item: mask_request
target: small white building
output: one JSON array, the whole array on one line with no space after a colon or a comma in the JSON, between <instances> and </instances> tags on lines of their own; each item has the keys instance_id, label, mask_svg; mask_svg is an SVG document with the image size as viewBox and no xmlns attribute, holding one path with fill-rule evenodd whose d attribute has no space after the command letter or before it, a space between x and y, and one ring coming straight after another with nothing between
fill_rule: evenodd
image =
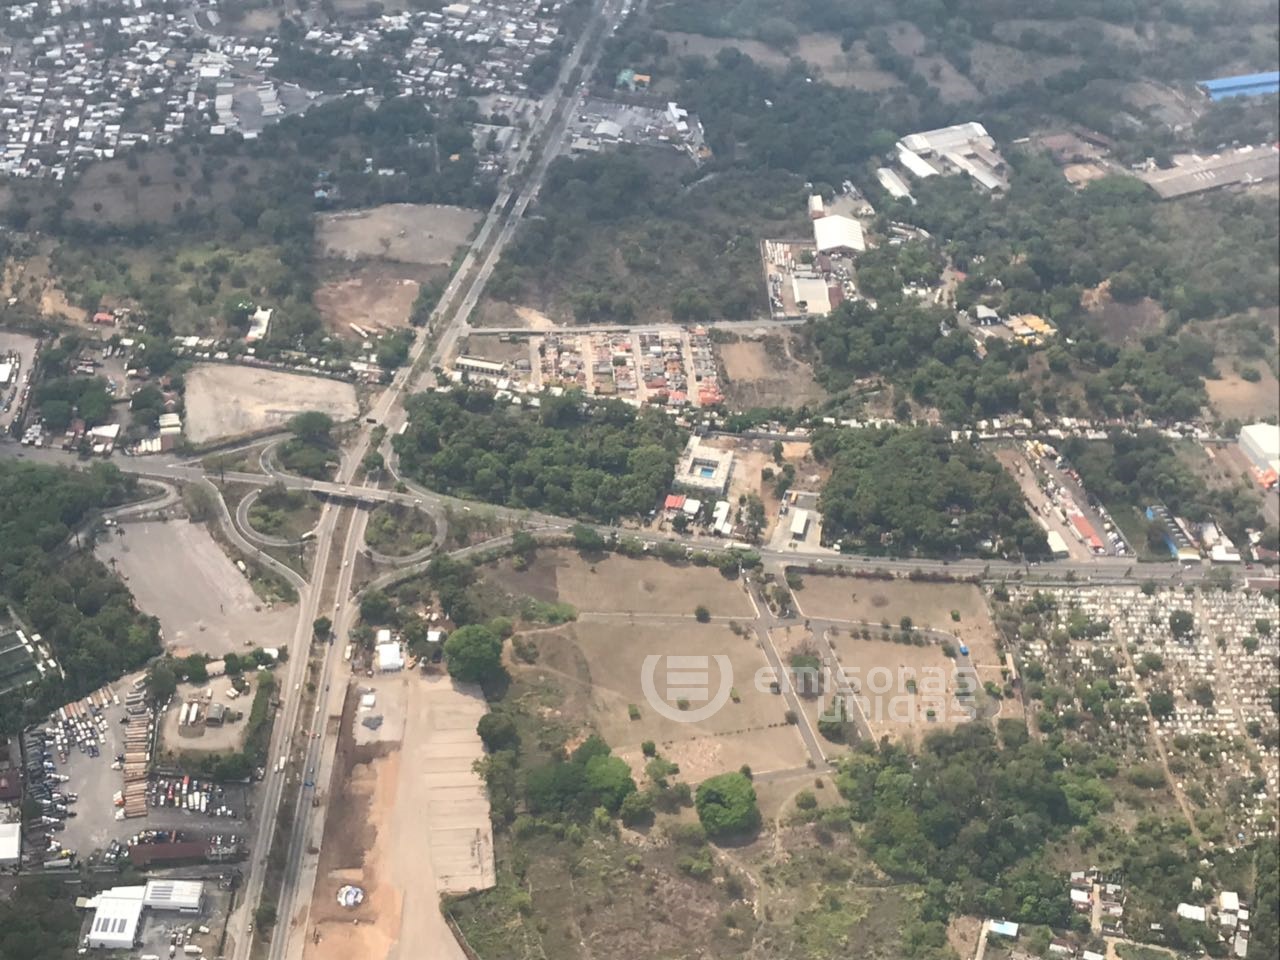
<instances>
[{"instance_id":1,"label":"small white building","mask_svg":"<svg viewBox=\"0 0 1280 960\"><path fill-rule=\"evenodd\" d=\"M397 672L404 669L405 661L401 645L396 642L378 644L376 648L377 668L380 672Z\"/></svg>"},{"instance_id":2,"label":"small white building","mask_svg":"<svg viewBox=\"0 0 1280 960\"><path fill-rule=\"evenodd\" d=\"M808 511L803 509L798 509L793 512L790 529L792 539L801 540L806 536L810 519Z\"/></svg>"},{"instance_id":3,"label":"small white building","mask_svg":"<svg viewBox=\"0 0 1280 960\"><path fill-rule=\"evenodd\" d=\"M1177 915L1182 918L1203 923L1206 922L1207 912L1204 906L1179 903L1176 909Z\"/></svg>"},{"instance_id":4,"label":"small white building","mask_svg":"<svg viewBox=\"0 0 1280 960\"><path fill-rule=\"evenodd\" d=\"M0 823L0 867L14 866L20 862L21 856L21 824L16 823Z\"/></svg>"},{"instance_id":5,"label":"small white building","mask_svg":"<svg viewBox=\"0 0 1280 960\"><path fill-rule=\"evenodd\" d=\"M176 880L158 880L147 882L142 903L146 907L159 911L174 911L186 913L198 913L203 905L203 883L198 881Z\"/></svg>"}]
</instances>

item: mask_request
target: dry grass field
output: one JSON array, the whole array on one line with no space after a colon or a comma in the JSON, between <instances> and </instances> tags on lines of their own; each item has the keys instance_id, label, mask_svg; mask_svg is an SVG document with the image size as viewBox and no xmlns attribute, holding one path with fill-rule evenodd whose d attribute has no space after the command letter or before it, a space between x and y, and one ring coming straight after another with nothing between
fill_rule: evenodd
<instances>
[{"instance_id":1,"label":"dry grass field","mask_svg":"<svg viewBox=\"0 0 1280 960\"><path fill-rule=\"evenodd\" d=\"M1247 423L1265 419L1272 419L1280 415L1280 383L1270 368L1259 362L1247 363L1261 375L1257 382L1246 381L1227 364L1219 363L1224 376L1215 380L1206 380L1205 385L1209 398L1209 406L1214 416L1225 420L1235 418Z\"/></svg>"},{"instance_id":2,"label":"dry grass field","mask_svg":"<svg viewBox=\"0 0 1280 960\"><path fill-rule=\"evenodd\" d=\"M448 265L459 246L466 243L481 217L479 212L458 207L439 205L387 204L364 210L325 214L318 216L317 247L327 256L353 260L378 259L425 265Z\"/></svg>"},{"instance_id":3,"label":"dry grass field","mask_svg":"<svg viewBox=\"0 0 1280 960\"><path fill-rule=\"evenodd\" d=\"M245 185L255 183L259 167L249 158L232 158L223 171L206 182L201 179L200 158L182 158L182 151L156 150L133 153L132 160L110 160L90 164L71 186L71 217L100 224L123 226L143 223L170 224L189 204L199 211L213 211L229 203ZM232 174L242 165L244 178L238 183Z\"/></svg>"},{"instance_id":4,"label":"dry grass field","mask_svg":"<svg viewBox=\"0 0 1280 960\"><path fill-rule=\"evenodd\" d=\"M973 718L975 706L984 700L980 694L966 705L956 698L957 692L976 691L981 684L981 676L971 665L972 658L948 658L937 643L918 646L877 639L866 640L845 635L833 640L843 671L857 681L862 710L876 740L884 736L899 742L917 743L931 730L952 728Z\"/></svg>"},{"instance_id":5,"label":"dry grass field","mask_svg":"<svg viewBox=\"0 0 1280 960\"><path fill-rule=\"evenodd\" d=\"M994 634L994 628L984 595L978 586L968 583L940 583L895 579L891 580L804 574L802 589L796 592L796 601L806 616L826 620L865 621L876 624L886 620L896 628L902 616L910 616L916 627L946 631L962 639L973 633ZM959 612L960 620L955 622L950 614L954 610Z\"/></svg>"},{"instance_id":6,"label":"dry grass field","mask_svg":"<svg viewBox=\"0 0 1280 960\"><path fill-rule=\"evenodd\" d=\"M568 602L581 612L692 615L696 606L703 605L716 617L751 617L753 609L740 581L727 579L714 568L669 564L656 559L633 560L612 554L590 563L571 550L540 551L535 563L523 571L516 571L511 563L505 561L487 573L487 578L509 593L519 596L531 596L539 600Z\"/></svg>"},{"instance_id":7,"label":"dry grass field","mask_svg":"<svg viewBox=\"0 0 1280 960\"><path fill-rule=\"evenodd\" d=\"M321 411L339 421L351 419L358 411L356 392L352 384L319 377L229 364L196 365L186 376L186 434L195 444L249 433L269 427L282 426L298 412Z\"/></svg>"},{"instance_id":8,"label":"dry grass field","mask_svg":"<svg viewBox=\"0 0 1280 960\"><path fill-rule=\"evenodd\" d=\"M718 38L675 31L661 31L667 37L671 52L678 56L698 55L713 58L718 51L727 47L738 50L760 64L777 69L784 69L792 57L800 59L820 74L822 79L834 86L871 92L883 91L902 85L894 75L878 68L862 41L856 42L849 51L842 50L839 37L832 34L810 33L799 36L794 51L785 52L755 40L735 38Z\"/></svg>"},{"instance_id":9,"label":"dry grass field","mask_svg":"<svg viewBox=\"0 0 1280 960\"><path fill-rule=\"evenodd\" d=\"M640 747L645 740L653 740L664 757L680 765L680 778L695 783L711 775L749 764L756 773L802 766L806 757L797 729L785 721L786 706L782 697L757 688L756 673L768 665L753 632L741 637L722 624L699 624L691 619L684 622L650 622L593 618L528 636L537 644L538 662L522 669L549 679L564 694L560 712L603 737L630 764L641 779L645 762ZM709 672L711 695L722 681L737 695L707 719L688 723L664 716L647 701L643 683L646 657L662 657L654 671L654 687L659 697L666 697L666 656L716 657L727 656L732 672L726 679L712 661ZM631 705L638 707L638 719L631 720ZM706 702L690 700L691 711Z\"/></svg>"}]
</instances>

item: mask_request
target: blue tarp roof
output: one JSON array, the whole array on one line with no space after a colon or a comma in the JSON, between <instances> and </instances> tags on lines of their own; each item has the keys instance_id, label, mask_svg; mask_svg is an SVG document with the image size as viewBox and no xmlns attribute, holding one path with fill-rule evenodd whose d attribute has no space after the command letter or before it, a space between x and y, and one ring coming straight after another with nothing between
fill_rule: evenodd
<instances>
[{"instance_id":1,"label":"blue tarp roof","mask_svg":"<svg viewBox=\"0 0 1280 960\"><path fill-rule=\"evenodd\" d=\"M1017 938L1019 927L1017 923L1002 920L998 921L992 920L989 925L990 932L1010 938Z\"/></svg>"},{"instance_id":2,"label":"blue tarp roof","mask_svg":"<svg viewBox=\"0 0 1280 960\"><path fill-rule=\"evenodd\" d=\"M1280 91L1280 71L1266 72L1226 77L1200 81L1198 85L1208 93L1211 99L1221 99L1226 97L1264 94Z\"/></svg>"}]
</instances>

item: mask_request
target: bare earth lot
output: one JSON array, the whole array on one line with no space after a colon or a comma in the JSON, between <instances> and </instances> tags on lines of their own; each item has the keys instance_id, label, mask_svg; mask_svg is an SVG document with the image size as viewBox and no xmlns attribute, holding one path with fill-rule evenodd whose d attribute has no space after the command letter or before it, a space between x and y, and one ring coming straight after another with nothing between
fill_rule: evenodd
<instances>
[{"instance_id":1,"label":"bare earth lot","mask_svg":"<svg viewBox=\"0 0 1280 960\"><path fill-rule=\"evenodd\" d=\"M179 723L184 705L190 700L196 699L202 703L200 717L207 716L207 705L212 702L220 703L234 711L247 716L256 691L255 671L246 671L246 678L251 686L248 691L234 699L228 698L227 691L233 687L231 679L225 676L214 678L204 685L184 683L179 685L177 693L163 717L160 738L160 750L174 752L217 752L238 750L242 748L247 728L245 719L216 726L206 726L203 721L181 727ZM204 696L207 690L212 693L211 697Z\"/></svg>"},{"instance_id":2,"label":"bare earth lot","mask_svg":"<svg viewBox=\"0 0 1280 960\"><path fill-rule=\"evenodd\" d=\"M388 204L364 210L320 215L318 219L318 246L326 255L346 259L379 259L426 265L448 265L458 247L466 243L481 217L477 211L452 206L434 205Z\"/></svg>"},{"instance_id":3,"label":"bare earth lot","mask_svg":"<svg viewBox=\"0 0 1280 960\"><path fill-rule=\"evenodd\" d=\"M359 336L351 327L352 323L372 332L407 328L409 324L410 312L426 273L425 268L383 263L362 263L358 266L342 263L324 271L327 278L315 291L314 302L330 334L350 340Z\"/></svg>"},{"instance_id":4,"label":"bare earth lot","mask_svg":"<svg viewBox=\"0 0 1280 960\"><path fill-rule=\"evenodd\" d=\"M225 364L196 366L186 376L186 430L190 439L196 443L247 433L286 423L295 414L306 411L322 411L339 421L353 418L359 412L354 386L348 383L300 374Z\"/></svg>"},{"instance_id":5,"label":"bare earth lot","mask_svg":"<svg viewBox=\"0 0 1280 960\"><path fill-rule=\"evenodd\" d=\"M805 755L798 731L785 721L786 704L781 696L768 692L767 681L757 690L756 673L768 665L753 632L738 637L725 624L684 621L644 622L642 614L637 621L589 618L553 631L531 634L539 653L537 664L524 669L549 679L564 694L564 713L581 718L632 765L638 778L643 772L642 742L653 739L663 756L679 764L682 778L694 782L746 763L759 773L802 766ZM695 711L725 682L737 693L738 703L731 699L707 719L686 723L663 715L648 702L642 681L647 656L660 657L653 673L653 687L659 697L667 697L667 656L727 656L732 670L725 679L712 661L709 672L709 696L689 703ZM638 707L638 720L630 719L629 706Z\"/></svg>"},{"instance_id":6,"label":"bare earth lot","mask_svg":"<svg viewBox=\"0 0 1280 960\"><path fill-rule=\"evenodd\" d=\"M487 798L472 765L484 752L475 727L487 708L479 692L456 686L448 678L402 673L361 680L361 689L372 689L378 701L371 713L385 717L382 731L372 736L360 723L349 694L335 768L339 782L328 816L303 956L320 960L358 957L362 960L464 960L439 910L439 894L486 888L495 883L492 838ZM348 882L364 888L366 900L351 911L336 904L336 890Z\"/></svg>"},{"instance_id":7,"label":"bare earth lot","mask_svg":"<svg viewBox=\"0 0 1280 960\"><path fill-rule=\"evenodd\" d=\"M947 658L937 644L917 646L876 639L864 640L845 635L834 640L843 670L859 680L864 713L876 740L883 736L903 742L918 742L926 733L938 729L950 729L970 719L971 714L954 696L963 681L966 689L974 689L981 684L963 658ZM969 674L968 680L961 680L962 671Z\"/></svg>"},{"instance_id":8,"label":"bare earth lot","mask_svg":"<svg viewBox=\"0 0 1280 960\"><path fill-rule=\"evenodd\" d=\"M160 619L166 648L180 655L202 652L216 657L229 652L243 653L247 646L278 646L289 641L294 625L294 613L290 608L265 609L245 577L220 548L203 525L182 521L133 523L115 529L124 530L99 544L96 555L123 576L142 610Z\"/></svg>"},{"instance_id":9,"label":"bare earth lot","mask_svg":"<svg viewBox=\"0 0 1280 960\"><path fill-rule=\"evenodd\" d=\"M540 551L536 562L524 571L517 571L507 562L488 572L487 577L510 593L549 601L558 600L572 604L579 612L676 614L692 616L695 606L705 605L713 616L752 616L753 610L740 582L727 579L714 568L671 565L656 559L635 560L613 555L589 564L571 550Z\"/></svg>"},{"instance_id":10,"label":"bare earth lot","mask_svg":"<svg viewBox=\"0 0 1280 960\"><path fill-rule=\"evenodd\" d=\"M792 352L790 337L784 336L769 336L762 340L741 340L735 343L718 344L717 349L725 377L725 391L730 404L742 408L779 405L796 406L823 399L827 394L816 381L811 364L796 359Z\"/></svg>"}]
</instances>

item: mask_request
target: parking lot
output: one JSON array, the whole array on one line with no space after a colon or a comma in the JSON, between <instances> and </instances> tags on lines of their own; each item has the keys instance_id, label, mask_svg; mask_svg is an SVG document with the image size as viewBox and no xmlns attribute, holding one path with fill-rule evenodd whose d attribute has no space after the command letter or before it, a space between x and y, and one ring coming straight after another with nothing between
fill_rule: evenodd
<instances>
[{"instance_id":1,"label":"parking lot","mask_svg":"<svg viewBox=\"0 0 1280 960\"><path fill-rule=\"evenodd\" d=\"M229 846L244 840L251 788L247 784L214 785L188 779L184 789L183 776L151 777L145 785L137 784L146 801L137 808L143 815L126 819L121 805L125 782L122 761L126 751L124 722L128 714L135 676L61 709L48 723L32 728L25 736L29 795L44 807L41 819L28 821L24 833L25 847L33 861L72 854L83 860L118 843L117 857L143 831L160 831L168 834L155 839Z\"/></svg>"},{"instance_id":2,"label":"parking lot","mask_svg":"<svg viewBox=\"0 0 1280 960\"><path fill-rule=\"evenodd\" d=\"M39 341L34 337L10 331L0 331L0 363L9 365L4 382L0 382L0 432L7 432L14 419L20 414L27 396L27 387L36 356Z\"/></svg>"}]
</instances>

